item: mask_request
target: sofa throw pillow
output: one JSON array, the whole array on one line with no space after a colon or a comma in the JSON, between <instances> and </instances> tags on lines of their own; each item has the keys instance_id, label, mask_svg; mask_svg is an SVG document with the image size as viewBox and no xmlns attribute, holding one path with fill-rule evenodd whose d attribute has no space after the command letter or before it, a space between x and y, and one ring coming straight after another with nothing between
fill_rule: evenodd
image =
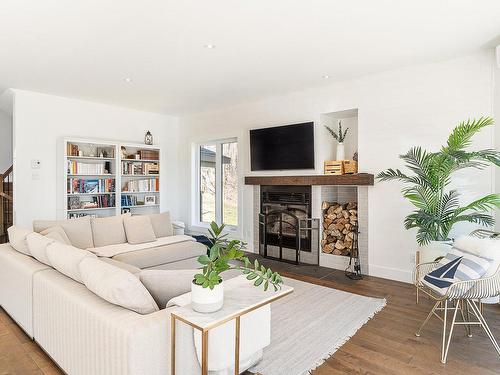
<instances>
[{"instance_id":1,"label":"sofa throw pillow","mask_svg":"<svg viewBox=\"0 0 500 375\"><path fill-rule=\"evenodd\" d=\"M63 274L78 282L83 283L79 268L79 263L86 258L97 258L95 255L88 251L77 248L76 247L55 241L54 241L48 245L46 251L47 257L54 268Z\"/></svg>"},{"instance_id":2,"label":"sofa throw pillow","mask_svg":"<svg viewBox=\"0 0 500 375\"><path fill-rule=\"evenodd\" d=\"M149 217L145 215L138 215L134 216L128 217L124 219L124 225L128 243L133 244L138 244L156 241L156 237Z\"/></svg>"},{"instance_id":3,"label":"sofa throw pillow","mask_svg":"<svg viewBox=\"0 0 500 375\"><path fill-rule=\"evenodd\" d=\"M47 246L52 243L56 241L55 239L44 236L38 233L32 232L26 236L26 239L31 255L40 262L47 265L52 266L51 262L47 255Z\"/></svg>"},{"instance_id":4,"label":"sofa throw pillow","mask_svg":"<svg viewBox=\"0 0 500 375\"><path fill-rule=\"evenodd\" d=\"M467 236L461 236L456 239L453 246L454 248L483 258L492 260L490 267L483 276L483 278L493 276L497 271L500 265L500 239L482 238Z\"/></svg>"},{"instance_id":5,"label":"sofa throw pillow","mask_svg":"<svg viewBox=\"0 0 500 375\"><path fill-rule=\"evenodd\" d=\"M192 270L142 270L139 275L140 280L152 296L160 309L164 309L170 299L191 291L191 284L196 273L199 273L199 270L194 269Z\"/></svg>"},{"instance_id":6,"label":"sofa throw pillow","mask_svg":"<svg viewBox=\"0 0 500 375\"><path fill-rule=\"evenodd\" d=\"M129 272L102 261L97 258L86 257L79 265L80 272L84 283L88 289L105 300L114 304L136 312L140 314L148 314L159 310L158 306L148 291L140 281L139 279Z\"/></svg>"},{"instance_id":7,"label":"sofa throw pillow","mask_svg":"<svg viewBox=\"0 0 500 375\"><path fill-rule=\"evenodd\" d=\"M165 237L173 235L173 229L171 221L170 212L163 212L165 213L147 215L150 217L154 232L157 238Z\"/></svg>"},{"instance_id":8,"label":"sofa throw pillow","mask_svg":"<svg viewBox=\"0 0 500 375\"><path fill-rule=\"evenodd\" d=\"M63 220L35 220L33 223L33 227L34 231L39 233L51 227L59 226L63 228L72 245L81 249L94 248L92 231L90 219L87 215L85 217Z\"/></svg>"},{"instance_id":9,"label":"sofa throw pillow","mask_svg":"<svg viewBox=\"0 0 500 375\"><path fill-rule=\"evenodd\" d=\"M26 238L30 233L34 232L17 226L12 226L7 229L9 241L10 245L17 251L22 253L26 255L31 255L27 242Z\"/></svg>"},{"instance_id":10,"label":"sofa throw pillow","mask_svg":"<svg viewBox=\"0 0 500 375\"><path fill-rule=\"evenodd\" d=\"M109 245L122 244L127 242L123 221L125 217L129 217L130 213L117 216L98 218L92 218L91 223L94 245L94 247L100 247Z\"/></svg>"},{"instance_id":11,"label":"sofa throw pillow","mask_svg":"<svg viewBox=\"0 0 500 375\"><path fill-rule=\"evenodd\" d=\"M59 226L55 226L47 229L40 232L40 234L65 244L71 245L71 243L63 228Z\"/></svg>"}]
</instances>

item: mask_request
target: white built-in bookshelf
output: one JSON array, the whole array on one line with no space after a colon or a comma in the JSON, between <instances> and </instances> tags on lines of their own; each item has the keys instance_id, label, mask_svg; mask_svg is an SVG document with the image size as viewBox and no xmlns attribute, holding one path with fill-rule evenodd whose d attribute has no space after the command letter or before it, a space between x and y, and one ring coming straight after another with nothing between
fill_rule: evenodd
<instances>
[{"instance_id":1,"label":"white built-in bookshelf","mask_svg":"<svg viewBox=\"0 0 500 375\"><path fill-rule=\"evenodd\" d=\"M96 217L112 216L127 212L135 214L144 214L160 212L160 148L155 146L81 139L65 139L64 144L64 197L65 217L69 218L89 215Z\"/></svg>"}]
</instances>

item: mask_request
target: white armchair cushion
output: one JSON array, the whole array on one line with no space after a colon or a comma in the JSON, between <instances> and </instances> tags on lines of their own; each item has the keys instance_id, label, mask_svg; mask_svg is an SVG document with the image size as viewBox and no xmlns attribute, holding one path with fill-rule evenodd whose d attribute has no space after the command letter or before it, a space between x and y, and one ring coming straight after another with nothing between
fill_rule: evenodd
<instances>
[{"instance_id":1,"label":"white armchair cushion","mask_svg":"<svg viewBox=\"0 0 500 375\"><path fill-rule=\"evenodd\" d=\"M483 277L489 277L495 274L500 264L500 239L479 238L470 236L461 236L454 241L454 248L484 258L491 260L490 265Z\"/></svg>"},{"instance_id":2,"label":"white armchair cushion","mask_svg":"<svg viewBox=\"0 0 500 375\"><path fill-rule=\"evenodd\" d=\"M158 306L151 295L138 278L129 272L102 261L95 257L87 257L80 262L79 267L85 286L94 293L110 303L117 305L136 312L140 314L149 314L159 310Z\"/></svg>"},{"instance_id":3,"label":"white armchair cushion","mask_svg":"<svg viewBox=\"0 0 500 375\"><path fill-rule=\"evenodd\" d=\"M81 249L55 241L47 245L46 250L47 257L53 267L60 272L78 282L83 283L83 280L79 268L79 263L86 258L98 258L94 254L86 250Z\"/></svg>"},{"instance_id":4,"label":"white armchair cushion","mask_svg":"<svg viewBox=\"0 0 500 375\"><path fill-rule=\"evenodd\" d=\"M32 231L16 226L12 226L7 229L10 244L15 250L22 253L26 255L31 255L30 251L28 247L26 238L28 234L32 233Z\"/></svg>"}]
</instances>

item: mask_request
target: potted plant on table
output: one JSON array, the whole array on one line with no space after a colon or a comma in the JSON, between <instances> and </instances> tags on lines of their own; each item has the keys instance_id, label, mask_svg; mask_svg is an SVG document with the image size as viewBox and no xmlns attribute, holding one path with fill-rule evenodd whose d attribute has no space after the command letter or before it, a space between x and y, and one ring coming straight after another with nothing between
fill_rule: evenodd
<instances>
[{"instance_id":1,"label":"potted plant on table","mask_svg":"<svg viewBox=\"0 0 500 375\"><path fill-rule=\"evenodd\" d=\"M210 240L211 244L208 254L198 257L198 261L203 267L200 273L195 274L191 290L192 306L195 311L206 313L217 311L223 306L223 280L221 276L222 273L229 270L238 270L247 275L247 280L254 280L253 284L257 287L262 285L266 292L271 284L275 290L278 290L283 282L282 277L277 273L262 265L256 260L252 263L244 254L245 243L238 240L230 240L226 239L227 235L223 233L224 225L219 226L214 222L212 222L208 231L210 235ZM241 264L233 264L230 262L237 262Z\"/></svg>"},{"instance_id":2,"label":"potted plant on table","mask_svg":"<svg viewBox=\"0 0 500 375\"><path fill-rule=\"evenodd\" d=\"M500 152L492 149L473 151L468 150L474 135L484 128L493 124L493 120L488 117L482 117L476 120L470 120L462 122L454 128L445 145L438 152L430 152L418 147L413 147L405 154L400 156L412 174L403 173L400 169L389 169L378 174L376 178L382 181L396 180L408 185L402 189L403 196L417 208L406 217L404 224L406 229L417 228L416 240L419 245L423 261L431 261L440 256L444 255L449 249L451 242L449 235L454 225L460 222L467 222L490 226L494 225L494 220L490 213L493 208L500 207L500 194L490 194L462 206L459 200L460 195L458 191L450 188L453 174L459 170L470 168L483 169L492 164L500 167Z\"/></svg>"}]
</instances>

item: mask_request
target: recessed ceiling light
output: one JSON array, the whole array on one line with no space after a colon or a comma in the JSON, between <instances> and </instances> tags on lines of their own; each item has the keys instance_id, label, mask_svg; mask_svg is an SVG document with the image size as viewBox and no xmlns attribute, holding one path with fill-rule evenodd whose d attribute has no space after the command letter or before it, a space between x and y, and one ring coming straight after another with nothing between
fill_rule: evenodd
<instances>
[{"instance_id":1,"label":"recessed ceiling light","mask_svg":"<svg viewBox=\"0 0 500 375\"><path fill-rule=\"evenodd\" d=\"M325 79L329 79L331 77L328 75L323 75L324 80Z\"/></svg>"},{"instance_id":2,"label":"recessed ceiling light","mask_svg":"<svg viewBox=\"0 0 500 375\"><path fill-rule=\"evenodd\" d=\"M124 81L128 83L132 82L132 79L130 77L126 77L125 79L124 77Z\"/></svg>"},{"instance_id":3,"label":"recessed ceiling light","mask_svg":"<svg viewBox=\"0 0 500 375\"><path fill-rule=\"evenodd\" d=\"M205 44L205 48L210 49L214 49L216 46L213 44Z\"/></svg>"}]
</instances>

